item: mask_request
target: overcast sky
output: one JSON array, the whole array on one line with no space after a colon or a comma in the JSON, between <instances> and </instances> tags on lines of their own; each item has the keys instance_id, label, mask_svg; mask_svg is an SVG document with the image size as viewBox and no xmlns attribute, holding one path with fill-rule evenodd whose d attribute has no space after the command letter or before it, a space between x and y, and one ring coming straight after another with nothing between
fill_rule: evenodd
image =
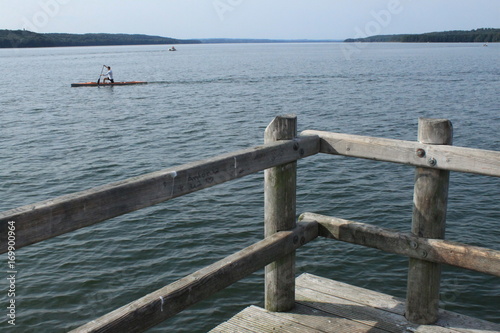
<instances>
[{"instance_id":1,"label":"overcast sky","mask_svg":"<svg viewBox=\"0 0 500 333\"><path fill-rule=\"evenodd\" d=\"M341 39L379 34L418 33L449 30L467 30L485 27L500 28L500 0L0 0L0 29L24 29L40 32L97 33L135 33L187 39L194 38L257 38L280 39Z\"/></svg>"}]
</instances>

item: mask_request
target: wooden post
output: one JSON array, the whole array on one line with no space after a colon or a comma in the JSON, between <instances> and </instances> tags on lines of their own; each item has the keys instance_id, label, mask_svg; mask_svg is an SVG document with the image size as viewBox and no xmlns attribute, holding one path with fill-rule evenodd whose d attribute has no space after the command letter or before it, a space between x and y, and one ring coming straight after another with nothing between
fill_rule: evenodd
<instances>
[{"instance_id":1,"label":"wooden post","mask_svg":"<svg viewBox=\"0 0 500 333\"><path fill-rule=\"evenodd\" d=\"M265 170L264 196L265 224L265 237L269 237L277 232L292 230L296 223L296 161ZM295 300L295 251L266 266L265 273L265 309L275 312L290 311L294 306ZM296 116L287 115L276 117L265 130L265 144L281 140L291 140L297 136L297 120Z\"/></svg>"},{"instance_id":2,"label":"wooden post","mask_svg":"<svg viewBox=\"0 0 500 333\"><path fill-rule=\"evenodd\" d=\"M415 236L429 238L444 239L445 231L449 178L449 171L435 169L431 168L439 165L440 161L420 149L416 153L421 158L426 158L429 167L416 167L414 194L414 204L412 222L412 232ZM441 271L441 265L423 260L410 258L409 263L406 308L406 318L413 323L422 324L431 324L436 322L438 318L439 294ZM419 118L418 141L424 144L451 145L453 133L451 121L441 119L431 119Z\"/></svg>"}]
</instances>

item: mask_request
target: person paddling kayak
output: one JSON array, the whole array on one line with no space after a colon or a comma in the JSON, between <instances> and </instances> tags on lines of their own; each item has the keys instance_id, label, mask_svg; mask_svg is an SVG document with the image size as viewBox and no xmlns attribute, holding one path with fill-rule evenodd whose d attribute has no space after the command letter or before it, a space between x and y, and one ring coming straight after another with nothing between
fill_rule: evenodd
<instances>
[{"instance_id":1,"label":"person paddling kayak","mask_svg":"<svg viewBox=\"0 0 500 333\"><path fill-rule=\"evenodd\" d=\"M103 66L106 67L108 70L108 72L104 74L100 74L103 76L106 76L103 81L103 83L106 83L106 81L111 81L109 82L114 83L113 74L113 73L110 66Z\"/></svg>"}]
</instances>

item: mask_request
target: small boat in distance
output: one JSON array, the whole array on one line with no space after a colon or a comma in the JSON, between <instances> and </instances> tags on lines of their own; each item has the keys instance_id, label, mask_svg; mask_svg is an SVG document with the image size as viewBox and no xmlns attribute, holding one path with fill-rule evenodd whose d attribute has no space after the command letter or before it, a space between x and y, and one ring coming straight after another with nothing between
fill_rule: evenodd
<instances>
[{"instance_id":1,"label":"small boat in distance","mask_svg":"<svg viewBox=\"0 0 500 333\"><path fill-rule=\"evenodd\" d=\"M170 49L169 47L169 51L177 51L175 47L173 45Z\"/></svg>"},{"instance_id":2,"label":"small boat in distance","mask_svg":"<svg viewBox=\"0 0 500 333\"><path fill-rule=\"evenodd\" d=\"M104 83L92 82L76 83L72 83L70 87L76 87L105 86L113 86L132 85L143 84L147 84L147 82L143 81L129 81L127 82L116 82L112 83L108 82Z\"/></svg>"}]
</instances>

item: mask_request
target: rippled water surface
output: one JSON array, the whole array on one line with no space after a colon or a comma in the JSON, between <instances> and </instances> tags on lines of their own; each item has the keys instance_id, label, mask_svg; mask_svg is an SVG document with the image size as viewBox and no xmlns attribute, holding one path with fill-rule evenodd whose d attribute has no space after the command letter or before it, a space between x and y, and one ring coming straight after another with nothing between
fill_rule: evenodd
<instances>
[{"instance_id":1,"label":"rippled water surface","mask_svg":"<svg viewBox=\"0 0 500 333\"><path fill-rule=\"evenodd\" d=\"M5 210L119 180L262 143L263 131L276 114L297 114L300 130L314 129L415 141L418 117L448 118L454 123L454 145L500 151L500 62L500 45L452 44L372 44L364 46L347 61L339 44L253 44L247 45L181 45L178 52L167 52L165 46L63 48L0 50L0 117L1 129L0 210ZM260 240L263 233L263 173L250 176L17 250L17 328L19 332L65 332L138 298ZM410 167L378 162L318 155L299 162L297 212L311 211L405 231L410 230L414 170ZM297 274L307 272L404 297L406 289L407 259L373 250L319 239L298 251ZM447 239L499 249L500 227L500 181L495 178L451 173ZM155 328L151 332L204 332L249 305L263 302L263 271L259 271L219 294ZM500 323L500 279L444 266L441 300L444 308ZM103 64L111 65L117 81L144 80L151 84L138 86L69 88L72 82L96 81ZM1 281L2 291L7 289L5 278Z\"/></svg>"}]
</instances>

